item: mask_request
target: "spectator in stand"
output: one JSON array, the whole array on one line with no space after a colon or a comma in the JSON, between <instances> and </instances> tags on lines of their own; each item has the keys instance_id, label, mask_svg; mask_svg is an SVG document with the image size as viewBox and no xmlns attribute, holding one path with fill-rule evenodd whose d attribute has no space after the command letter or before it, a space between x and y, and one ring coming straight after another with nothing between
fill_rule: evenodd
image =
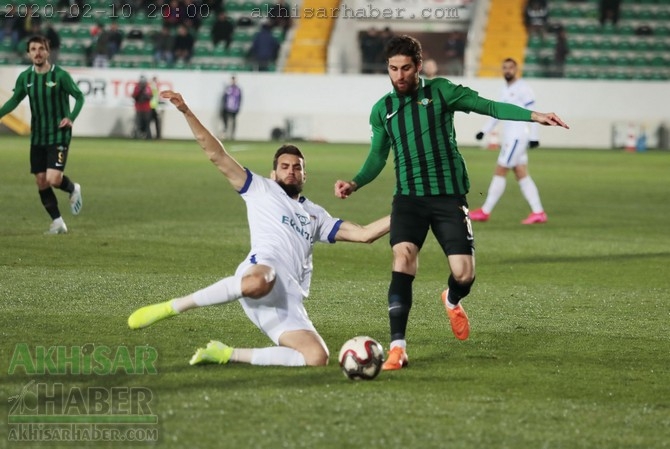
<instances>
[{"instance_id":1,"label":"spectator in stand","mask_svg":"<svg viewBox=\"0 0 670 449\"><path fill-rule=\"evenodd\" d=\"M226 11L220 11L218 14L216 19L212 26L211 33L212 43L214 47L217 47L220 42L223 42L225 49L229 49L231 43L233 39L233 35L235 27L234 23L227 15Z\"/></svg>"},{"instance_id":2,"label":"spectator in stand","mask_svg":"<svg viewBox=\"0 0 670 449\"><path fill-rule=\"evenodd\" d=\"M465 38L460 32L452 32L447 34L447 38L445 44L446 68L446 75L458 76L462 76L463 72L465 48Z\"/></svg>"},{"instance_id":3,"label":"spectator in stand","mask_svg":"<svg viewBox=\"0 0 670 449\"><path fill-rule=\"evenodd\" d=\"M184 17L182 23L192 30L196 34L202 24L202 19L200 5L201 1L189 0L183 0L180 11L184 11L180 15L180 17L183 13Z\"/></svg>"},{"instance_id":4,"label":"spectator in stand","mask_svg":"<svg viewBox=\"0 0 670 449\"><path fill-rule=\"evenodd\" d=\"M61 42L60 36L56 30L55 30L50 22L46 22L44 30L44 36L48 39L50 46L50 54L49 59L52 65L58 62L60 50Z\"/></svg>"},{"instance_id":5,"label":"spectator in stand","mask_svg":"<svg viewBox=\"0 0 670 449\"><path fill-rule=\"evenodd\" d=\"M133 91L132 96L135 102L136 120L136 129L133 137L140 138L151 139L150 120L151 122L151 107L152 91L145 76L141 76Z\"/></svg>"},{"instance_id":6,"label":"spectator in stand","mask_svg":"<svg viewBox=\"0 0 670 449\"><path fill-rule=\"evenodd\" d=\"M540 0L529 0L525 9L524 18L524 22L527 30L530 35L537 36L544 40L544 32L546 28L549 14L548 7L544 1Z\"/></svg>"},{"instance_id":7,"label":"spectator in stand","mask_svg":"<svg viewBox=\"0 0 670 449\"><path fill-rule=\"evenodd\" d=\"M163 25L160 31L156 33L152 36L154 53L154 60L156 64L164 62L170 65L174 62L174 55L173 51L175 38L172 34L170 27L167 25Z\"/></svg>"},{"instance_id":8,"label":"spectator in stand","mask_svg":"<svg viewBox=\"0 0 670 449\"><path fill-rule=\"evenodd\" d=\"M60 0L56 9L58 11L62 14L62 22L69 23L73 23L80 22L82 14L82 5L80 1L70 0Z\"/></svg>"},{"instance_id":9,"label":"spectator in stand","mask_svg":"<svg viewBox=\"0 0 670 449\"><path fill-rule=\"evenodd\" d=\"M385 53L384 55L384 50L388 42L394 37L394 34L388 26L381 30L379 37L381 46L381 50L378 54L377 59L375 63L375 73L382 74L387 74L387 63Z\"/></svg>"},{"instance_id":10,"label":"spectator in stand","mask_svg":"<svg viewBox=\"0 0 670 449\"><path fill-rule=\"evenodd\" d=\"M109 30L107 30L108 36L108 55L109 59L113 59L114 56L121 51L122 46L124 37L123 33L120 31L118 23L116 21L112 21Z\"/></svg>"},{"instance_id":11,"label":"spectator in stand","mask_svg":"<svg viewBox=\"0 0 670 449\"><path fill-rule=\"evenodd\" d=\"M377 63L384 48L384 44L376 28L371 27L366 30L361 32L359 36L359 43L361 51L362 73L367 74L371 74L376 73Z\"/></svg>"},{"instance_id":12,"label":"spectator in stand","mask_svg":"<svg viewBox=\"0 0 670 449\"><path fill-rule=\"evenodd\" d=\"M13 3L9 3L5 5L4 10L0 14L0 41L3 41L8 35L11 39L12 47L15 47L18 42L18 38L15 37L14 24L18 19L16 12L16 8Z\"/></svg>"},{"instance_id":13,"label":"spectator in stand","mask_svg":"<svg viewBox=\"0 0 670 449\"><path fill-rule=\"evenodd\" d=\"M173 51L174 57L176 62L189 63L193 54L195 41L187 26L182 24L177 27L177 34L174 40Z\"/></svg>"},{"instance_id":14,"label":"spectator in stand","mask_svg":"<svg viewBox=\"0 0 670 449\"><path fill-rule=\"evenodd\" d=\"M99 22L93 27L92 27L90 32L93 40L89 49L89 54L90 64L94 67L101 68L105 68L109 66L109 33L105 30L103 22Z\"/></svg>"},{"instance_id":15,"label":"spectator in stand","mask_svg":"<svg viewBox=\"0 0 670 449\"><path fill-rule=\"evenodd\" d=\"M264 23L261 28L254 37L252 44L249 50L248 55L255 63L258 71L269 71L270 65L275 63L278 55L280 45L278 40L273 36L271 25L268 23Z\"/></svg>"},{"instance_id":16,"label":"spectator in stand","mask_svg":"<svg viewBox=\"0 0 670 449\"><path fill-rule=\"evenodd\" d=\"M211 10L218 12L225 9L225 4L224 0L205 0L205 3L209 5Z\"/></svg>"},{"instance_id":17,"label":"spectator in stand","mask_svg":"<svg viewBox=\"0 0 670 449\"><path fill-rule=\"evenodd\" d=\"M617 25L619 19L620 11L621 0L600 0L599 7L599 19L601 26L604 26L607 21L609 20L613 26Z\"/></svg>"},{"instance_id":18,"label":"spectator in stand","mask_svg":"<svg viewBox=\"0 0 670 449\"><path fill-rule=\"evenodd\" d=\"M556 42L554 50L554 65L552 73L552 77L561 78L564 76L566 58L570 52L567 39L566 31L563 26L560 25L556 33Z\"/></svg>"},{"instance_id":19,"label":"spectator in stand","mask_svg":"<svg viewBox=\"0 0 670 449\"><path fill-rule=\"evenodd\" d=\"M279 0L268 10L268 18L273 29L277 27L281 29L282 40L285 39L286 35L292 24L292 20L291 11L285 0Z\"/></svg>"},{"instance_id":20,"label":"spectator in stand","mask_svg":"<svg viewBox=\"0 0 670 449\"><path fill-rule=\"evenodd\" d=\"M26 36L32 36L32 30L36 27L41 30L42 18L40 14L35 13L34 9L35 5L31 2L26 3L28 4L19 4L19 15L25 17L24 22L24 30Z\"/></svg>"},{"instance_id":21,"label":"spectator in stand","mask_svg":"<svg viewBox=\"0 0 670 449\"><path fill-rule=\"evenodd\" d=\"M19 43L29 34L25 28L25 12L20 12L18 8L13 3L7 5L5 12L2 14L3 24L3 35L9 35L11 38L11 42L12 48L21 54L22 56L25 55L25 49L19 46Z\"/></svg>"},{"instance_id":22,"label":"spectator in stand","mask_svg":"<svg viewBox=\"0 0 670 449\"><path fill-rule=\"evenodd\" d=\"M171 28L175 28L183 22L185 15L186 14L182 14L182 4L177 0L170 0L166 8L161 8L160 10L163 15L163 24L168 26Z\"/></svg>"}]
</instances>

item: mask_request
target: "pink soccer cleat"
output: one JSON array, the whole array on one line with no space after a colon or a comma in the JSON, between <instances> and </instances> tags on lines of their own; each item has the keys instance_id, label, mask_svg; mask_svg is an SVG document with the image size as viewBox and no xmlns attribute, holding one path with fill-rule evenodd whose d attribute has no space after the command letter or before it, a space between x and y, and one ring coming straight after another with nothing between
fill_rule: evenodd
<instances>
[{"instance_id":1,"label":"pink soccer cleat","mask_svg":"<svg viewBox=\"0 0 670 449\"><path fill-rule=\"evenodd\" d=\"M545 212L544 211L542 212L536 213L532 213L525 219L521 222L521 223L525 225L546 223L548 219L548 218Z\"/></svg>"},{"instance_id":2,"label":"pink soccer cleat","mask_svg":"<svg viewBox=\"0 0 670 449\"><path fill-rule=\"evenodd\" d=\"M475 221L484 222L489 220L490 214L485 213L481 208L477 209L469 212L469 216L470 220Z\"/></svg>"}]
</instances>

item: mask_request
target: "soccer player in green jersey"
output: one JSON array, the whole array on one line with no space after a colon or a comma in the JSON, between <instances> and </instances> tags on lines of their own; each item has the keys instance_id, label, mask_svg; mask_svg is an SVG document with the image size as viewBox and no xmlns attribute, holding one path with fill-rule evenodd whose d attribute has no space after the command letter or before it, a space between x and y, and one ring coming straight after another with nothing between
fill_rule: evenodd
<instances>
[{"instance_id":1,"label":"soccer player in green jersey","mask_svg":"<svg viewBox=\"0 0 670 449\"><path fill-rule=\"evenodd\" d=\"M395 161L396 189L392 204L390 241L393 251L392 277L388 293L391 345L383 370L396 370L408 365L405 335L412 299L412 284L418 270L418 255L430 228L447 257L451 272L442 299L456 339L465 340L469 335L469 321L460 301L468 295L475 278L474 240L466 199L469 183L465 162L458 150L454 128L454 111L473 112L506 120L531 121L546 125L568 127L555 113L538 113L509 104L496 102L480 97L475 91L442 78L429 80L419 77L422 66L421 44L414 38L404 35L392 38L386 46L387 69L393 86L392 91L385 95L373 106L370 116L372 139L369 154L361 169L351 181L335 181L335 195L341 198L347 197L376 178L382 170L392 149Z\"/></svg>"},{"instance_id":2,"label":"soccer player in green jersey","mask_svg":"<svg viewBox=\"0 0 670 449\"><path fill-rule=\"evenodd\" d=\"M25 97L29 96L31 113L31 142L30 157L31 171L35 177L41 201L52 220L48 234L56 234L67 233L67 228L61 216L53 186L68 193L72 215L80 214L82 205L81 186L63 174L67 160L72 131L72 125L84 105L84 96L67 71L49 63L49 41L43 36L32 36L27 43L27 51L33 65L18 76L12 97L0 109L0 119L16 108ZM70 95L75 98L75 105L71 112L69 100Z\"/></svg>"}]
</instances>

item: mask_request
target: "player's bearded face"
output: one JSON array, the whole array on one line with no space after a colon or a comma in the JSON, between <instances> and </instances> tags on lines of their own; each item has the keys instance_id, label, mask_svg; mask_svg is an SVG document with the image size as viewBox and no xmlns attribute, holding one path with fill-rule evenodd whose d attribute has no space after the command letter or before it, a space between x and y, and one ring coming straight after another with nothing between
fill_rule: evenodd
<instances>
[{"instance_id":1,"label":"player's bearded face","mask_svg":"<svg viewBox=\"0 0 670 449\"><path fill-rule=\"evenodd\" d=\"M285 154L280 156L277 162L277 167L273 172L272 177L277 183L286 193L290 197L295 198L302 192L305 180L304 161L295 155Z\"/></svg>"},{"instance_id":2,"label":"player's bearded face","mask_svg":"<svg viewBox=\"0 0 670 449\"><path fill-rule=\"evenodd\" d=\"M423 64L419 63L417 66L410 56L401 55L397 55L389 58L387 67L389 76L393 86L397 93L403 95L411 94L417 89L419 81L419 73Z\"/></svg>"},{"instance_id":3,"label":"player's bearded face","mask_svg":"<svg viewBox=\"0 0 670 449\"><path fill-rule=\"evenodd\" d=\"M292 198L297 196L301 193L303 188L303 184L288 184L278 180L277 183L279 184L289 197L293 197Z\"/></svg>"},{"instance_id":4,"label":"player's bearded face","mask_svg":"<svg viewBox=\"0 0 670 449\"><path fill-rule=\"evenodd\" d=\"M511 81L515 79L516 77L517 69L516 65L510 62L507 62L503 64L502 72L503 70L503 75L506 81Z\"/></svg>"}]
</instances>

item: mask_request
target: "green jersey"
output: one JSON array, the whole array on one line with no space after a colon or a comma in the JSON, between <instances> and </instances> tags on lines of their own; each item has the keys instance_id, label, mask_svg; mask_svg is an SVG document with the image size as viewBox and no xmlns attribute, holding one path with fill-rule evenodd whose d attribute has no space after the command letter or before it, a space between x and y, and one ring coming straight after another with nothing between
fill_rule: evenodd
<instances>
[{"instance_id":1,"label":"green jersey","mask_svg":"<svg viewBox=\"0 0 670 449\"><path fill-rule=\"evenodd\" d=\"M458 150L454 125L454 111L474 112L506 120L530 121L531 111L510 104L496 102L480 97L476 91L453 83L443 78L428 80L421 78L417 89L412 95L398 95L395 90L384 96L373 106L370 116L372 140L368 156L362 168L353 179L359 188L370 182L382 171L391 149L393 149L396 180L396 194L422 196L449 195L465 195L469 189L469 181L465 161Z\"/></svg>"},{"instance_id":2,"label":"green jersey","mask_svg":"<svg viewBox=\"0 0 670 449\"><path fill-rule=\"evenodd\" d=\"M66 117L74 121L82 109L85 97L68 72L53 64L47 73L36 73L34 65L19 74L12 96L0 109L0 118L15 109L25 97L29 97L31 113L31 145L51 145L58 144L69 145L71 138L71 127L58 128L61 120ZM75 97L75 106L71 111L69 96Z\"/></svg>"}]
</instances>

